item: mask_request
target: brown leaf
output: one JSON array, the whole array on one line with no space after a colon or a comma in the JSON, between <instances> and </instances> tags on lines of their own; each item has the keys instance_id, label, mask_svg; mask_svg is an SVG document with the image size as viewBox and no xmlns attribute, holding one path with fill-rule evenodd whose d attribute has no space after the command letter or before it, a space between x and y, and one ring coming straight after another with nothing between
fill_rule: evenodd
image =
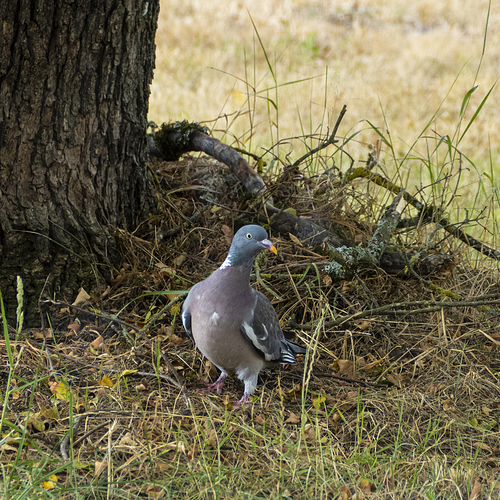
<instances>
[{"instance_id":1,"label":"brown leaf","mask_svg":"<svg viewBox=\"0 0 500 500\"><path fill-rule=\"evenodd\" d=\"M222 228L221 228L224 235L226 241L228 245L230 245L232 241L233 237L232 231L227 225L223 225Z\"/></svg>"},{"instance_id":2,"label":"brown leaf","mask_svg":"<svg viewBox=\"0 0 500 500\"><path fill-rule=\"evenodd\" d=\"M104 350L107 348L106 347L103 336L99 334L99 335L95 340L90 343L90 347L91 347L96 351L100 350Z\"/></svg>"},{"instance_id":3,"label":"brown leaf","mask_svg":"<svg viewBox=\"0 0 500 500\"><path fill-rule=\"evenodd\" d=\"M291 412L288 418L285 422L286 423L299 424L301 421L301 417L292 412Z\"/></svg>"},{"instance_id":4,"label":"brown leaf","mask_svg":"<svg viewBox=\"0 0 500 500\"><path fill-rule=\"evenodd\" d=\"M390 383L399 388L401 388L401 384L402 376L401 374L391 373L387 373L385 376L386 380Z\"/></svg>"},{"instance_id":5,"label":"brown leaf","mask_svg":"<svg viewBox=\"0 0 500 500\"><path fill-rule=\"evenodd\" d=\"M91 297L88 294L83 288L80 288L79 292L75 300L72 305L76 306L85 304Z\"/></svg>"},{"instance_id":6,"label":"brown leaf","mask_svg":"<svg viewBox=\"0 0 500 500\"><path fill-rule=\"evenodd\" d=\"M355 376L355 366L353 362L349 360L345 360L339 359L338 361L337 359L338 368L338 372L339 374L347 376L349 378L354 378Z\"/></svg>"},{"instance_id":7,"label":"brown leaf","mask_svg":"<svg viewBox=\"0 0 500 500\"><path fill-rule=\"evenodd\" d=\"M477 480L476 480L474 484L474 486L469 497L469 500L480 500L481 498L481 482Z\"/></svg>"},{"instance_id":8,"label":"brown leaf","mask_svg":"<svg viewBox=\"0 0 500 500\"><path fill-rule=\"evenodd\" d=\"M178 268L182 266L182 265L186 260L186 256L181 254L182 255L180 255L174 259L173 260L173 264Z\"/></svg>"},{"instance_id":9,"label":"brown leaf","mask_svg":"<svg viewBox=\"0 0 500 500\"><path fill-rule=\"evenodd\" d=\"M260 414L255 417L255 422L259 424L260 425L264 425L265 423L265 421L263 417Z\"/></svg>"},{"instance_id":10,"label":"brown leaf","mask_svg":"<svg viewBox=\"0 0 500 500\"><path fill-rule=\"evenodd\" d=\"M351 493L348 487L346 486L341 486L340 489L340 494L337 500L350 500L352 497Z\"/></svg>"},{"instance_id":11,"label":"brown leaf","mask_svg":"<svg viewBox=\"0 0 500 500\"><path fill-rule=\"evenodd\" d=\"M75 319L72 323L67 326L68 329L75 333L76 333L80 330L81 326L81 325L78 319Z\"/></svg>"},{"instance_id":12,"label":"brown leaf","mask_svg":"<svg viewBox=\"0 0 500 500\"><path fill-rule=\"evenodd\" d=\"M159 273L162 277L175 275L175 269L172 268L161 262L160 262L155 265L155 266L159 271Z\"/></svg>"},{"instance_id":13,"label":"brown leaf","mask_svg":"<svg viewBox=\"0 0 500 500\"><path fill-rule=\"evenodd\" d=\"M474 447L479 448L490 453L494 452L493 451L491 447L485 443L478 442L474 442L473 445Z\"/></svg>"},{"instance_id":14,"label":"brown leaf","mask_svg":"<svg viewBox=\"0 0 500 500\"><path fill-rule=\"evenodd\" d=\"M46 339L52 337L52 333L50 328L46 328L45 330L41 331L36 331L32 333L35 339L40 340Z\"/></svg>"},{"instance_id":15,"label":"brown leaf","mask_svg":"<svg viewBox=\"0 0 500 500\"><path fill-rule=\"evenodd\" d=\"M305 425L304 429L304 433L306 440L313 441L315 438L315 431L313 426L309 423Z\"/></svg>"},{"instance_id":16,"label":"brown leaf","mask_svg":"<svg viewBox=\"0 0 500 500\"><path fill-rule=\"evenodd\" d=\"M95 468L94 473L96 477L100 475L105 468L107 468L108 462L106 461L101 461L103 462L96 461L95 464Z\"/></svg>"},{"instance_id":17,"label":"brown leaf","mask_svg":"<svg viewBox=\"0 0 500 500\"><path fill-rule=\"evenodd\" d=\"M151 485L144 489L142 493L146 493L148 499L157 500L164 498L165 498L165 491L162 487L158 486Z\"/></svg>"}]
</instances>

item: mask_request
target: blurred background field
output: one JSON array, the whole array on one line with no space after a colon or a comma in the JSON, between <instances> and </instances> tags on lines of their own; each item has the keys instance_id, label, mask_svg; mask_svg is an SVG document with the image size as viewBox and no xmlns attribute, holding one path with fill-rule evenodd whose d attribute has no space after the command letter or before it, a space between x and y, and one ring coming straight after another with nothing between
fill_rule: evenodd
<instances>
[{"instance_id":1,"label":"blurred background field","mask_svg":"<svg viewBox=\"0 0 500 500\"><path fill-rule=\"evenodd\" d=\"M380 169L411 192L447 173L457 174L459 156L442 145L437 153L433 153L440 136L448 135L452 146L461 151L463 170L459 185L460 206L478 210L488 206L490 223L496 221L495 208L498 204L498 175L500 122L498 88L493 88L500 74L500 11L494 3L490 13L487 0L417 0L413 2L374 0L345 1L284 0L236 1L162 0L157 41L157 61L150 103L150 118L158 123L181 120L204 122L216 137L260 155L267 150L289 163L317 144L315 140L284 140L311 134L327 134L334 124L343 105L347 104L347 113L337 134L345 139L357 133L345 148L354 159L365 161L371 144L380 152ZM378 129L388 141L383 141L368 122ZM349 165L341 165L339 154L334 161L345 170ZM465 97L475 87L466 106Z\"/></svg>"}]
</instances>

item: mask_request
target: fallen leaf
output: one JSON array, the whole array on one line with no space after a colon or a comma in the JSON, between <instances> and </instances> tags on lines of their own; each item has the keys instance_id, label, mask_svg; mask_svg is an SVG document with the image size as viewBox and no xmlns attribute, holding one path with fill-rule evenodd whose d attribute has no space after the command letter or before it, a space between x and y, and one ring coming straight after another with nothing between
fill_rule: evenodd
<instances>
[{"instance_id":1,"label":"fallen leaf","mask_svg":"<svg viewBox=\"0 0 500 500\"><path fill-rule=\"evenodd\" d=\"M353 362L349 360L345 360L339 359L340 360L336 360L336 362L338 366L338 372L340 375L344 375L351 379L355 377L355 366Z\"/></svg>"},{"instance_id":2,"label":"fallen leaf","mask_svg":"<svg viewBox=\"0 0 500 500\"><path fill-rule=\"evenodd\" d=\"M491 447L485 443L478 442L474 442L473 445L474 447L479 448L490 453L494 452L493 451Z\"/></svg>"},{"instance_id":3,"label":"fallen leaf","mask_svg":"<svg viewBox=\"0 0 500 500\"><path fill-rule=\"evenodd\" d=\"M399 388L401 388L401 382L402 378L401 374L392 373L388 373L385 375L385 379L390 383L395 386Z\"/></svg>"},{"instance_id":4,"label":"fallen leaf","mask_svg":"<svg viewBox=\"0 0 500 500\"><path fill-rule=\"evenodd\" d=\"M104 340L103 336L99 334L99 335L95 340L90 343L90 345L94 350L98 350L100 349L102 350L104 344Z\"/></svg>"},{"instance_id":5,"label":"fallen leaf","mask_svg":"<svg viewBox=\"0 0 500 500\"><path fill-rule=\"evenodd\" d=\"M311 399L314 407L319 410L322 405L326 400L326 399L324 396L320 395L316 398L313 398Z\"/></svg>"},{"instance_id":6,"label":"fallen leaf","mask_svg":"<svg viewBox=\"0 0 500 500\"><path fill-rule=\"evenodd\" d=\"M293 388L288 391L284 392L285 397L290 400L294 400L300 397L301 397L302 391L302 384L298 382Z\"/></svg>"},{"instance_id":7,"label":"fallen leaf","mask_svg":"<svg viewBox=\"0 0 500 500\"><path fill-rule=\"evenodd\" d=\"M76 306L85 304L91 297L88 294L83 288L80 288L79 292L75 300L72 305Z\"/></svg>"},{"instance_id":8,"label":"fallen leaf","mask_svg":"<svg viewBox=\"0 0 500 500\"><path fill-rule=\"evenodd\" d=\"M40 407L40 411L44 418L49 419L53 419L55 420L59 418L58 411L57 407L55 406L51 408L46 408L45 406L41 405Z\"/></svg>"},{"instance_id":9,"label":"fallen leaf","mask_svg":"<svg viewBox=\"0 0 500 500\"><path fill-rule=\"evenodd\" d=\"M315 430L313 426L309 423L305 425L304 429L304 433L306 440L313 441L315 438Z\"/></svg>"},{"instance_id":10,"label":"fallen leaf","mask_svg":"<svg viewBox=\"0 0 500 500\"><path fill-rule=\"evenodd\" d=\"M351 493L348 487L346 486L341 486L340 489L340 494L338 498L338 500L350 500L352 497Z\"/></svg>"},{"instance_id":11,"label":"fallen leaf","mask_svg":"<svg viewBox=\"0 0 500 500\"><path fill-rule=\"evenodd\" d=\"M322 276L322 281L324 285L329 286L331 285L333 280L332 279L329 275L324 275L326 276Z\"/></svg>"},{"instance_id":12,"label":"fallen leaf","mask_svg":"<svg viewBox=\"0 0 500 500\"><path fill-rule=\"evenodd\" d=\"M474 484L474 486L469 497L469 500L480 500L481 498L481 482L477 480L476 480Z\"/></svg>"},{"instance_id":13,"label":"fallen leaf","mask_svg":"<svg viewBox=\"0 0 500 500\"><path fill-rule=\"evenodd\" d=\"M365 493L371 493L374 486L371 482L366 479L362 479L359 484L359 488Z\"/></svg>"},{"instance_id":14,"label":"fallen leaf","mask_svg":"<svg viewBox=\"0 0 500 500\"><path fill-rule=\"evenodd\" d=\"M41 486L42 486L42 488L46 490L50 490L54 489L56 484L58 481L58 479L56 475L51 475L48 481L44 481Z\"/></svg>"},{"instance_id":15,"label":"fallen leaf","mask_svg":"<svg viewBox=\"0 0 500 500\"><path fill-rule=\"evenodd\" d=\"M118 446L136 447L138 444L132 437L132 433L128 432L121 438L118 444Z\"/></svg>"},{"instance_id":16,"label":"fallen leaf","mask_svg":"<svg viewBox=\"0 0 500 500\"><path fill-rule=\"evenodd\" d=\"M255 422L259 424L260 425L264 425L265 423L265 421L261 415L260 414L255 417Z\"/></svg>"},{"instance_id":17,"label":"fallen leaf","mask_svg":"<svg viewBox=\"0 0 500 500\"><path fill-rule=\"evenodd\" d=\"M161 275L165 275L170 276L175 275L175 269L172 268L161 262L160 262L155 265L155 266L159 271Z\"/></svg>"},{"instance_id":18,"label":"fallen leaf","mask_svg":"<svg viewBox=\"0 0 500 500\"><path fill-rule=\"evenodd\" d=\"M106 375L104 375L101 381L100 379L98 382L100 386L104 386L110 388L110 389L115 385L113 381Z\"/></svg>"},{"instance_id":19,"label":"fallen leaf","mask_svg":"<svg viewBox=\"0 0 500 500\"><path fill-rule=\"evenodd\" d=\"M301 421L301 417L292 412L291 412L288 418L285 422L286 423L299 424Z\"/></svg>"},{"instance_id":20,"label":"fallen leaf","mask_svg":"<svg viewBox=\"0 0 500 500\"><path fill-rule=\"evenodd\" d=\"M71 391L67 382L63 381L56 381L50 385L50 390L54 396L58 399L64 400L69 402L71 398Z\"/></svg>"},{"instance_id":21,"label":"fallen leaf","mask_svg":"<svg viewBox=\"0 0 500 500\"><path fill-rule=\"evenodd\" d=\"M94 469L94 473L96 477L100 475L101 474L103 470L107 468L108 463L106 460L101 462L97 461L95 462Z\"/></svg>"},{"instance_id":22,"label":"fallen leaf","mask_svg":"<svg viewBox=\"0 0 500 500\"><path fill-rule=\"evenodd\" d=\"M73 331L71 332L76 333L80 330L81 326L81 325L78 319L75 319L73 323L72 323L67 326L68 330Z\"/></svg>"},{"instance_id":23,"label":"fallen leaf","mask_svg":"<svg viewBox=\"0 0 500 500\"><path fill-rule=\"evenodd\" d=\"M40 432L43 432L45 429L45 424L43 420L43 416L39 413L31 413L28 419L28 420L27 424L31 424L34 428Z\"/></svg>"},{"instance_id":24,"label":"fallen leaf","mask_svg":"<svg viewBox=\"0 0 500 500\"><path fill-rule=\"evenodd\" d=\"M356 325L359 330L361 331L365 331L369 329L371 325L371 322L367 320L362 320L364 321L361 321Z\"/></svg>"},{"instance_id":25,"label":"fallen leaf","mask_svg":"<svg viewBox=\"0 0 500 500\"><path fill-rule=\"evenodd\" d=\"M147 498L155 500L165 498L166 491L161 487L152 485L147 487L142 491L147 494Z\"/></svg>"},{"instance_id":26,"label":"fallen leaf","mask_svg":"<svg viewBox=\"0 0 500 500\"><path fill-rule=\"evenodd\" d=\"M177 268L181 266L186 260L186 256L181 254L182 255L180 255L174 259L173 258L173 263Z\"/></svg>"},{"instance_id":27,"label":"fallen leaf","mask_svg":"<svg viewBox=\"0 0 500 500\"><path fill-rule=\"evenodd\" d=\"M228 245L230 245L232 241L233 237L233 235L232 231L227 225L223 225L222 228L221 228L224 235L224 237Z\"/></svg>"}]
</instances>

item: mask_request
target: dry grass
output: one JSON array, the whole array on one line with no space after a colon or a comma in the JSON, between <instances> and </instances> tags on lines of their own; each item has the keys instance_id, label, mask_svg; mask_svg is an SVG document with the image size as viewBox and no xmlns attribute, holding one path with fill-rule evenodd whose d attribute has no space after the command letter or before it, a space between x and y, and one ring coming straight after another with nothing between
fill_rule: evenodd
<instances>
[{"instance_id":1,"label":"dry grass","mask_svg":"<svg viewBox=\"0 0 500 500\"><path fill-rule=\"evenodd\" d=\"M347 104L348 112L339 130L339 138L349 139L348 152L355 160L364 161L372 144L379 153L380 163L377 169L413 194L457 168L458 156L453 148L462 152L463 168L457 192L459 202L448 207L451 222L460 222L466 218L465 208L473 218L485 208L488 220L483 231L478 226L473 236L493 246L497 243L499 202L497 173L500 156L498 94L495 88L464 137L459 138L498 78L499 46L495 42L499 35L498 12L494 4L490 14L485 54L481 60L488 16L488 2L475 0L434 2L427 0L386 2L378 0L367 0L341 3L263 0L256 9L254 2L204 2L197 0L174 2L163 0L157 38L157 64L150 102L150 118L159 122L185 119L207 123L215 136L230 144L236 143L254 153L263 155L272 169L290 163L330 131L343 105ZM349 157L336 155L335 164L344 171L351 165ZM423 200L434 203L442 193L429 190L421 195ZM322 163L312 162L308 167L315 171L331 167L331 157ZM449 135L451 149L445 144L438 145L439 136ZM465 95L476 86L462 116ZM337 152L331 145L324 153L328 156ZM368 121L386 137L383 141Z\"/></svg>"},{"instance_id":2,"label":"dry grass","mask_svg":"<svg viewBox=\"0 0 500 500\"><path fill-rule=\"evenodd\" d=\"M247 142L252 134L251 148L259 154L280 139L297 136L334 123L342 105L348 104L348 115L339 132L346 136L357 130L368 129L358 136L359 146L356 156L366 159L366 144L374 143L378 137L367 128L366 119L383 129L385 120L392 132L396 152L400 155L421 133L428 120L440 109L431 127L442 135L455 133L463 97L475 85L479 85L465 118L470 118L486 93L498 78L499 48L495 41L499 34L498 13L493 4L485 56L476 79L483 43L488 6L487 0L398 1L365 0L345 3L264 0L256 7L254 2L186 0L180 3L163 0L157 37L157 64L150 103L150 117L158 122L173 120L211 121L219 118L213 125L223 136L227 132ZM497 133L500 127L496 105L484 110L460 146L482 169L488 167L490 150L494 163L498 163L499 149ZM308 79L302 83L280 87L277 99L274 90L275 84L252 24L251 18L266 50L278 85ZM268 109L267 95L278 103L278 112ZM250 113L231 123L231 117L251 109ZM269 88L269 93L253 94Z\"/></svg>"},{"instance_id":3,"label":"dry grass","mask_svg":"<svg viewBox=\"0 0 500 500\"><path fill-rule=\"evenodd\" d=\"M231 377L221 397L199 391L198 379L216 376L185 335L180 324L178 303L162 310L171 297L161 291L185 290L211 272L226 255L222 226L252 220L252 206L231 178L220 178L221 166L211 161L185 158L183 162L154 164L160 211L131 234L117 233L123 244L123 267L105 297L94 295L92 307L140 326L161 310L161 324L150 325L150 342L123 323L118 325L100 315L58 307L48 310L52 329L25 331L17 338L11 329L12 358L7 343L0 343L0 360L5 369L0 385L3 400L0 496L7 498L111 499L147 498L322 499L500 499L500 403L499 308L474 307L400 316L377 316L328 328L328 320L392 303L443 299L423 282L366 270L351 282L332 283L319 266L305 267L326 258L295 243L285 235L272 234L280 255L260 264L265 281L282 298L274 303L284 325L314 323L313 327L294 328L298 341L313 347L296 365L261 375L253 406L235 409L232 402L241 396L242 385ZM477 79L487 6L483 1L354 2L335 6L327 2L262 0L257 10L250 1L247 5L271 62L266 62L244 2L186 2L163 1L158 40L158 61L149 115L158 122L183 119L213 121L214 133L230 143L233 137L255 152L272 147L278 139L322 132L335 121L342 104L348 103L348 114L339 131L343 138L365 128L346 148L346 153L365 160L368 143L382 148L380 167L410 192L429 177L442 178L447 167L452 177L422 192L422 198L442 207L451 200L446 214L460 220L460 209L490 203L482 239L496 242L495 172L482 170L489 160L498 161L496 91L458 147L479 166L474 179L455 190L459 162L427 152L433 141L419 140L413 156L395 168L456 81L431 128L453 137L465 93L476 83L480 85L465 115L466 124L497 77L497 46L490 42ZM310 175L332 167L331 148L311 168L301 167L306 180L277 182L276 168L266 179L277 206L289 207L328 226L341 223L351 242L367 242L389 195L362 180L342 186L336 169L323 176ZM457 268L433 279L434 283L467 299L498 291L498 272L432 224L399 238L412 249L436 242L435 251L452 252L463 260ZM178 389L164 380L167 369L158 352L161 347L185 382L192 406L187 408ZM286 163L303 152L303 142L295 140L293 153L288 143L273 149L276 161ZM371 120L386 136L384 120L390 125L392 140L385 145L364 120ZM193 185L211 186L204 196L218 195L216 208L202 201ZM498 38L497 13L491 12L489 38ZM274 70L278 85L320 75L314 79L275 89L270 69ZM60 444L69 433L69 460L61 459ZM195 226L182 225L195 209L199 211ZM480 202L475 197L481 179L486 183ZM338 381L333 375L354 378L358 382ZM79 429L74 429L76 413L83 415ZM345 169L339 153L334 163Z\"/></svg>"},{"instance_id":4,"label":"dry grass","mask_svg":"<svg viewBox=\"0 0 500 500\"><path fill-rule=\"evenodd\" d=\"M158 201L164 203L164 212L146 222L134 235L122 233L124 266L105 298L92 304L100 311L115 313L128 324L114 324L100 315L56 307L48 311L52 326L44 349L42 330L26 331L16 342L12 331L13 370L4 373L1 390L6 399L3 433L9 432L0 449L4 498L50 498L50 491L39 488L53 474L57 479L52 498L68 499L169 498L215 498L410 499L470 499L474 488L480 488L483 500L500 496L500 413L498 308L444 309L438 313L400 316L374 316L365 321L349 320L339 327L328 327L327 320L387 304L442 298L422 283L370 270L350 282L332 283L319 267L304 273L307 263L318 262L318 256L283 235L272 234L280 255L259 264L266 283L282 298L274 304L284 324L315 322L313 327L294 329L299 341L312 348L297 364L261 375L253 405L237 409L232 404L241 396L242 384L230 377L221 396L200 391L199 379L217 376L186 337L180 323L178 304L162 310L161 323L149 327L150 342L127 325L143 323L164 308L172 296L160 295L165 290L184 290L211 272L228 252L221 227L249 214L248 200L225 178L219 186L220 201L229 208L207 211L194 194L178 188L219 177L221 165L187 158L184 162L160 163L153 167L158 179ZM363 241L367 236L352 207L360 207L360 186L342 188L342 204L333 184L322 197L315 196L316 210L310 213L329 225L342 220L355 241ZM466 263L432 281L468 299L497 291L498 273L474 269ZM161 347L185 382L192 406L187 408L179 390L161 377L169 373L158 352ZM195 208L201 212L195 225L157 243L158 231L178 227ZM279 185L291 189L290 204L302 211L309 202L301 184ZM368 222L378 210L364 187L364 216ZM61 439L73 432L73 440L68 444L69 460L60 459ZM8 367L8 349L1 343L0 362ZM76 413L84 416L79 428L74 430ZM331 376L355 378L356 382L341 381Z\"/></svg>"}]
</instances>

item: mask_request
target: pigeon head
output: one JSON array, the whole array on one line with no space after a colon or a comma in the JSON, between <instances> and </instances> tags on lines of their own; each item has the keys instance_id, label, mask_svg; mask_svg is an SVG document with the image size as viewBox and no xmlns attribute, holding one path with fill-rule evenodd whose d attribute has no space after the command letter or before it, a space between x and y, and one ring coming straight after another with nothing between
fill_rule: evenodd
<instances>
[{"instance_id":1,"label":"pigeon head","mask_svg":"<svg viewBox=\"0 0 500 500\"><path fill-rule=\"evenodd\" d=\"M234 237L227 257L221 267L223 268L231 266L252 266L254 259L262 250L268 250L276 254L276 249L269 239L266 231L263 227L256 225L247 225L238 230Z\"/></svg>"}]
</instances>

